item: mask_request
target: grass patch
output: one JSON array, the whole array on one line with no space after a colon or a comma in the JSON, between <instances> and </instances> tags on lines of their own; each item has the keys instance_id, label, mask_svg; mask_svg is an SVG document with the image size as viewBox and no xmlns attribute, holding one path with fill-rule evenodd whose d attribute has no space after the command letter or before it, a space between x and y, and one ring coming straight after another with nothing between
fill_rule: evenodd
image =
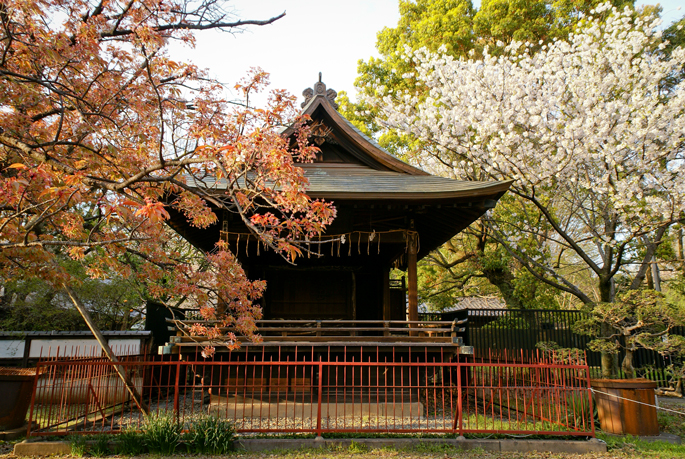
<instances>
[{"instance_id":1,"label":"grass patch","mask_svg":"<svg viewBox=\"0 0 685 459\"><path fill-rule=\"evenodd\" d=\"M143 428L144 445L153 453L159 453L165 455L170 455L175 452L181 439L181 427L177 421L173 412L169 411L160 411L155 413L151 413L145 421Z\"/></svg>"},{"instance_id":2,"label":"grass patch","mask_svg":"<svg viewBox=\"0 0 685 459\"><path fill-rule=\"evenodd\" d=\"M70 442L71 450L72 455L78 457L83 457L85 454L87 449L86 438L81 435L73 435L68 437L68 441Z\"/></svg>"},{"instance_id":3,"label":"grass patch","mask_svg":"<svg viewBox=\"0 0 685 459\"><path fill-rule=\"evenodd\" d=\"M423 442L419 441L419 442L403 449L403 451L411 452L415 452L423 454L440 454L451 455L458 451L458 448L450 444L445 443L427 442Z\"/></svg>"},{"instance_id":4,"label":"grass patch","mask_svg":"<svg viewBox=\"0 0 685 459\"><path fill-rule=\"evenodd\" d=\"M225 454L233 450L234 446L235 432L234 422L209 415L205 415L197 419L193 422L190 431L183 435L183 439L189 452L201 454Z\"/></svg>"},{"instance_id":5,"label":"grass patch","mask_svg":"<svg viewBox=\"0 0 685 459\"><path fill-rule=\"evenodd\" d=\"M109 447L109 443L112 439L111 435L102 434L100 435L96 435L92 441L92 443L88 449L91 456L96 457L104 457L110 455L112 452Z\"/></svg>"},{"instance_id":6,"label":"grass patch","mask_svg":"<svg viewBox=\"0 0 685 459\"><path fill-rule=\"evenodd\" d=\"M685 440L685 416L680 415L678 414L661 411L658 411L657 416L660 431L669 433L677 435Z\"/></svg>"},{"instance_id":7,"label":"grass patch","mask_svg":"<svg viewBox=\"0 0 685 459\"><path fill-rule=\"evenodd\" d=\"M126 429L116 437L117 443L117 453L124 456L136 456L145 453L147 450L144 443L144 436L143 434L132 429Z\"/></svg>"},{"instance_id":8,"label":"grass patch","mask_svg":"<svg viewBox=\"0 0 685 459\"><path fill-rule=\"evenodd\" d=\"M670 458L685 458L685 445L682 444L678 445L663 441L655 441L653 442L641 440L640 438L628 435L624 436L617 436L600 433L598 437L606 442L609 452L638 453L648 453L665 454Z\"/></svg>"},{"instance_id":9,"label":"grass patch","mask_svg":"<svg viewBox=\"0 0 685 459\"><path fill-rule=\"evenodd\" d=\"M369 451L369 447L365 444L356 442L353 440L350 444L348 448L348 451L353 454L361 454L365 453Z\"/></svg>"}]
</instances>

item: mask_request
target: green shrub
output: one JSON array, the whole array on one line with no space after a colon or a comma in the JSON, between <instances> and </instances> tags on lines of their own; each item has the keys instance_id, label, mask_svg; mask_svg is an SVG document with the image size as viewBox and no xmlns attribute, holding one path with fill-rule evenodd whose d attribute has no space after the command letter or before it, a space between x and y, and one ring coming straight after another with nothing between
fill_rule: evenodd
<instances>
[{"instance_id":1,"label":"green shrub","mask_svg":"<svg viewBox=\"0 0 685 459\"><path fill-rule=\"evenodd\" d=\"M233 442L235 435L235 428L231 421L208 415L204 415L192 422L189 431L184 436L184 440L187 446L189 452L193 452L201 454L226 454L233 449Z\"/></svg>"},{"instance_id":2,"label":"green shrub","mask_svg":"<svg viewBox=\"0 0 685 459\"><path fill-rule=\"evenodd\" d=\"M362 454L368 452L369 449L367 445L363 443L359 443L352 440L348 448L348 452L354 454Z\"/></svg>"},{"instance_id":3,"label":"green shrub","mask_svg":"<svg viewBox=\"0 0 685 459\"><path fill-rule=\"evenodd\" d=\"M140 432L138 432L131 428L127 428L122 431L118 438L117 453L126 456L135 456L143 454L147 452L144 434Z\"/></svg>"},{"instance_id":4,"label":"green shrub","mask_svg":"<svg viewBox=\"0 0 685 459\"><path fill-rule=\"evenodd\" d=\"M73 435L67 438L70 443L72 456L81 457L85 455L87 447L86 444L86 439L81 435Z\"/></svg>"},{"instance_id":5,"label":"green shrub","mask_svg":"<svg viewBox=\"0 0 685 459\"><path fill-rule=\"evenodd\" d=\"M167 455L173 454L178 446L181 439L181 427L172 411L159 411L161 412L152 413L148 416L142 426L143 443L151 453L159 453Z\"/></svg>"},{"instance_id":6,"label":"green shrub","mask_svg":"<svg viewBox=\"0 0 685 459\"><path fill-rule=\"evenodd\" d=\"M88 451L92 456L97 457L103 457L108 455L112 452L109 447L109 443L112 438L110 435L104 434L93 436L93 442Z\"/></svg>"}]
</instances>

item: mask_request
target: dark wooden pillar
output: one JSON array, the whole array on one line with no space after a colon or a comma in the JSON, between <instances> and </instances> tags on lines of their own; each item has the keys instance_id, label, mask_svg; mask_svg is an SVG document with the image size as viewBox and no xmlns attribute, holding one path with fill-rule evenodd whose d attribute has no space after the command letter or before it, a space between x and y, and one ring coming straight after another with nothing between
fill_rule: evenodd
<instances>
[{"instance_id":1,"label":"dark wooden pillar","mask_svg":"<svg viewBox=\"0 0 685 459\"><path fill-rule=\"evenodd\" d=\"M408 280L408 301L409 321L417 321L418 319L417 279L417 243L418 235L415 233L409 233L408 236L409 239L408 244L408 266L407 270Z\"/></svg>"},{"instance_id":2,"label":"dark wooden pillar","mask_svg":"<svg viewBox=\"0 0 685 459\"><path fill-rule=\"evenodd\" d=\"M356 289L357 286L356 281L356 276L354 272L352 272L351 275L351 294L352 316L352 320L356 320L357 318L357 312Z\"/></svg>"},{"instance_id":3,"label":"dark wooden pillar","mask_svg":"<svg viewBox=\"0 0 685 459\"><path fill-rule=\"evenodd\" d=\"M390 293L390 267L384 267L383 270L383 315L382 313L383 320L391 320L392 314L391 308Z\"/></svg>"}]
</instances>

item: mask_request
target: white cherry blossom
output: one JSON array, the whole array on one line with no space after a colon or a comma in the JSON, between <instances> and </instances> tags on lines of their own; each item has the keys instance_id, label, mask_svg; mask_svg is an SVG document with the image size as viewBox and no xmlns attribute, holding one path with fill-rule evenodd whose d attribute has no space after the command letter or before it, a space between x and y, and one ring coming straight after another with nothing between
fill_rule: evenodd
<instances>
[{"instance_id":1,"label":"white cherry blossom","mask_svg":"<svg viewBox=\"0 0 685 459\"><path fill-rule=\"evenodd\" d=\"M422 140L427 147L417 154L423 164L431 156L438 157L447 175L465 178L513 179L512 192L523 200L539 196L537 207L546 206L559 227L549 234L546 242L563 244L599 276L611 278L627 257L628 243L639 237L653 237L657 230L685 216L685 85L667 86L664 82L685 66L685 50L678 48L668 57L663 54L658 17L640 17L631 9L617 10L605 3L594 10L604 18L587 17L567 40L557 40L532 53L530 44L510 43L503 56L492 56L486 50L482 59L459 59L425 50L406 50L406 60L416 63L411 77L418 81L419 91L395 93L380 86L377 98L365 101L379 107L384 125L413 135ZM498 226L499 235L514 234ZM508 244L516 251L516 241L512 238ZM546 274L556 277L561 273L550 271Z\"/></svg>"}]
</instances>

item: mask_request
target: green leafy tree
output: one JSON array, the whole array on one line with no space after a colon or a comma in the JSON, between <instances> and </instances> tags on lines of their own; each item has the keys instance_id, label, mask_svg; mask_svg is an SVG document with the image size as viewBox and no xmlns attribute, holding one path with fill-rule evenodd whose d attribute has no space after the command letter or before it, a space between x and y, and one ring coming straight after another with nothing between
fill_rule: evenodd
<instances>
[{"instance_id":1,"label":"green leafy tree","mask_svg":"<svg viewBox=\"0 0 685 459\"><path fill-rule=\"evenodd\" d=\"M591 314L589 319L577 322L574 326L578 332L597 337L587 345L592 350L612 354L618 354L622 348L626 352L621 367L628 377L636 377L633 362L635 352L641 348L654 350L666 354L682 354L685 349L685 343L682 337L670 334L673 327L685 325L685 304L681 301L669 301L664 294L651 290L631 290L621 295L613 302L596 303L585 309Z\"/></svg>"},{"instance_id":2,"label":"green leafy tree","mask_svg":"<svg viewBox=\"0 0 685 459\"><path fill-rule=\"evenodd\" d=\"M0 328L4 331L79 331L88 329L78 311L74 309L70 299L62 290L37 277L14 278L3 283L3 293L0 297ZM86 273L87 266L73 260L63 259L60 264L75 280L73 288L89 311L95 323L101 330L128 330L137 325L143 318L143 298L141 294L144 289L132 279L125 279L114 274L106 279L92 279Z\"/></svg>"}]
</instances>

